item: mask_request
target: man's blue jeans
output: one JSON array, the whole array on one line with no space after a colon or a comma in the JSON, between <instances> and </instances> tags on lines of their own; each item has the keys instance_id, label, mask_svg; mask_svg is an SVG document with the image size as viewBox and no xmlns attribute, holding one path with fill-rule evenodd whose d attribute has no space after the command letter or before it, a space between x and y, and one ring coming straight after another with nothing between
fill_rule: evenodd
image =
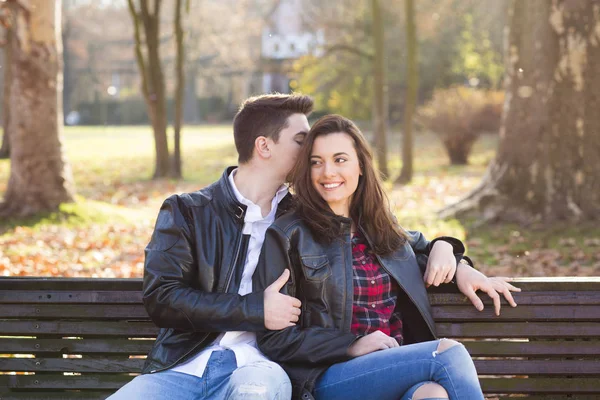
<instances>
[{"instance_id":1,"label":"man's blue jeans","mask_svg":"<svg viewBox=\"0 0 600 400\"><path fill-rule=\"evenodd\" d=\"M318 380L314 392L316 400L357 399L400 400L410 400L416 389L427 382L436 382L446 390L451 400L480 400L484 399L472 359L462 344L455 345L441 352L437 351L440 340L436 340L374 352L330 367Z\"/></svg>"},{"instance_id":2,"label":"man's blue jeans","mask_svg":"<svg viewBox=\"0 0 600 400\"><path fill-rule=\"evenodd\" d=\"M220 400L224 399L233 400L289 400L291 396L291 382L281 367L275 363L266 361L256 362L237 368L235 354L231 350L213 351L202 378L182 373L168 370L151 374L140 375L124 386L108 399L113 400Z\"/></svg>"}]
</instances>

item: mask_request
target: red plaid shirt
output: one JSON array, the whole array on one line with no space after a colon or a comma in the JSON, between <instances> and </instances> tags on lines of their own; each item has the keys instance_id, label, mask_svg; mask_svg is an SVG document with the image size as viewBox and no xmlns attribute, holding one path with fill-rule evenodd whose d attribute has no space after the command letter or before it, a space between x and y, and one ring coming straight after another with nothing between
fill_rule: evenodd
<instances>
[{"instance_id":1,"label":"red plaid shirt","mask_svg":"<svg viewBox=\"0 0 600 400\"><path fill-rule=\"evenodd\" d=\"M353 311L351 327L351 332L357 335L365 335L379 330L388 335L395 338L401 346L403 342L403 331L401 314L396 308L398 285L380 265L375 255L368 249L368 245L362 236L358 232L352 239L353 271L353 285L354 289L353 304Z\"/></svg>"}]
</instances>

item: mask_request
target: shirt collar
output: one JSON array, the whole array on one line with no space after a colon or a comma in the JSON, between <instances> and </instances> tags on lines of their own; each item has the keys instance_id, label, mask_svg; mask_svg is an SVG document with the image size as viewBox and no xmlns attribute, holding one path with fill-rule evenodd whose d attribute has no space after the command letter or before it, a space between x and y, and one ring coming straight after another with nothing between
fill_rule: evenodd
<instances>
[{"instance_id":1,"label":"shirt collar","mask_svg":"<svg viewBox=\"0 0 600 400\"><path fill-rule=\"evenodd\" d=\"M237 200L248 207L245 218L245 222L257 221L263 219L274 219L277 207L277 206L287 194L290 189L284 184L280 186L271 202L271 211L266 217L262 218L262 213L259 206L244 197L239 191L235 184L234 175L237 172L238 168L234 168L231 172L228 177L234 194Z\"/></svg>"}]
</instances>

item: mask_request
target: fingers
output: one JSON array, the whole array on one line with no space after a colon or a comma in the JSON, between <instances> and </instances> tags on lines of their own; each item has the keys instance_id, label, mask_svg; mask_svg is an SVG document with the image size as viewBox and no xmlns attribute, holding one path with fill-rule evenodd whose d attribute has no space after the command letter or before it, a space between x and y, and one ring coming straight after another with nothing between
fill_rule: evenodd
<instances>
[{"instance_id":1,"label":"fingers","mask_svg":"<svg viewBox=\"0 0 600 400\"><path fill-rule=\"evenodd\" d=\"M429 263L425 272L424 279L427 288L432 285L437 287L442 283L447 283L451 281L454 276L455 270L456 269L449 265L443 266L432 266Z\"/></svg>"},{"instance_id":2,"label":"fingers","mask_svg":"<svg viewBox=\"0 0 600 400\"><path fill-rule=\"evenodd\" d=\"M505 298L512 307L516 307L518 305L517 304L514 299L508 288L508 287L505 286L499 290L497 290L498 292L503 294Z\"/></svg>"},{"instance_id":3,"label":"fingers","mask_svg":"<svg viewBox=\"0 0 600 400\"><path fill-rule=\"evenodd\" d=\"M482 311L484 308L483 302L481 300L470 285L462 290L463 294L469 299L478 311Z\"/></svg>"},{"instance_id":4,"label":"fingers","mask_svg":"<svg viewBox=\"0 0 600 400\"><path fill-rule=\"evenodd\" d=\"M424 280L426 287L430 287L433 282L434 276L430 267L430 263L428 263L424 275Z\"/></svg>"},{"instance_id":5,"label":"fingers","mask_svg":"<svg viewBox=\"0 0 600 400\"><path fill-rule=\"evenodd\" d=\"M508 302L512 307L516 307L517 305L510 291L520 292L522 290L514 286L507 282L513 278L492 278L492 283L494 287L497 292L502 293Z\"/></svg>"},{"instance_id":6,"label":"fingers","mask_svg":"<svg viewBox=\"0 0 600 400\"><path fill-rule=\"evenodd\" d=\"M441 270L436 274L434 279L433 281L433 285L437 287L438 286L441 284L447 274L447 271Z\"/></svg>"},{"instance_id":7,"label":"fingers","mask_svg":"<svg viewBox=\"0 0 600 400\"><path fill-rule=\"evenodd\" d=\"M455 271L450 270L446 276L443 282L446 283L450 283L454 277L456 271L454 270Z\"/></svg>"},{"instance_id":8,"label":"fingers","mask_svg":"<svg viewBox=\"0 0 600 400\"><path fill-rule=\"evenodd\" d=\"M289 296L285 296L291 299L291 304L293 307L300 308L302 304L300 300L294 297Z\"/></svg>"},{"instance_id":9,"label":"fingers","mask_svg":"<svg viewBox=\"0 0 600 400\"><path fill-rule=\"evenodd\" d=\"M268 286L266 290L269 291L274 291L278 292L281 290L288 280L290 276L290 272L289 269L285 269L284 271L279 278L270 285Z\"/></svg>"},{"instance_id":10,"label":"fingers","mask_svg":"<svg viewBox=\"0 0 600 400\"><path fill-rule=\"evenodd\" d=\"M395 339L387 336L384 339L379 342L377 348L380 350L384 350L396 347L399 347L399 345Z\"/></svg>"},{"instance_id":11,"label":"fingers","mask_svg":"<svg viewBox=\"0 0 600 400\"><path fill-rule=\"evenodd\" d=\"M500 312L501 304L500 297L492 285L487 286L486 284L486 286L481 288L481 290L488 294L488 296L492 299L494 304L494 308L496 316L500 316Z\"/></svg>"}]
</instances>

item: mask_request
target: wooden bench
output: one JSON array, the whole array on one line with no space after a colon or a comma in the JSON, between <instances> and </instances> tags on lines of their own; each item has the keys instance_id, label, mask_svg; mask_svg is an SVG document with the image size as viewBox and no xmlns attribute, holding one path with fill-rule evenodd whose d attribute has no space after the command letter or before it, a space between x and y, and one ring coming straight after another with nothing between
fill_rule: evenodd
<instances>
[{"instance_id":1,"label":"wooden bench","mask_svg":"<svg viewBox=\"0 0 600 400\"><path fill-rule=\"evenodd\" d=\"M141 304L141 280L11 278L0 278L0 399L104 399L134 377L140 370L157 332ZM523 278L516 283L524 292L514 295L520 307L512 309L504 302L501 318L493 316L491 302L485 298L486 309L480 313L461 295L438 289L430 295L439 336L457 339L465 344L474 358L486 396L503 398L513 394L532 395L527 399L600 399L600 278L568 278L546 279Z\"/></svg>"}]
</instances>

